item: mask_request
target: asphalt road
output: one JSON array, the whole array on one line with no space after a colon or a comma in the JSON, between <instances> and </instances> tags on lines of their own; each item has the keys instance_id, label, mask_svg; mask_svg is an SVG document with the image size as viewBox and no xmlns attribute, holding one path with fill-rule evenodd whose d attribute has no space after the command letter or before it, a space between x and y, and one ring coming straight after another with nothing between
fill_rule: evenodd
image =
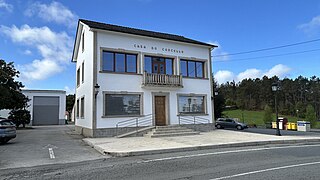
<instances>
[{"instance_id":1,"label":"asphalt road","mask_svg":"<svg viewBox=\"0 0 320 180\"><path fill-rule=\"evenodd\" d=\"M289 136L293 135L291 136L320 136L320 131L308 132L295 131L289 130L280 130L281 135ZM240 131L246 132L257 133L271 135L275 135L276 133L276 129L272 129L258 128L248 128ZM234 128L232 129L227 129L225 130L239 131Z\"/></svg>"},{"instance_id":2,"label":"asphalt road","mask_svg":"<svg viewBox=\"0 0 320 180\"><path fill-rule=\"evenodd\" d=\"M6 169L0 171L0 179L138 179L136 180L151 179L244 179L288 179L292 180L299 179L319 179L320 175L319 166L320 168L320 144L311 144L307 145L299 144L301 145L281 146L269 146L257 147L235 148L195 151L165 154L119 158L109 158L71 163L50 165L38 166L30 168Z\"/></svg>"},{"instance_id":3,"label":"asphalt road","mask_svg":"<svg viewBox=\"0 0 320 180\"><path fill-rule=\"evenodd\" d=\"M97 159L102 158L106 158L93 149L81 141L83 137L75 134L71 134L73 126L39 126L32 129L17 130L17 137L6 144L0 146L0 173L2 169L15 168L35 166L49 164L66 163L83 161Z\"/></svg>"}]
</instances>

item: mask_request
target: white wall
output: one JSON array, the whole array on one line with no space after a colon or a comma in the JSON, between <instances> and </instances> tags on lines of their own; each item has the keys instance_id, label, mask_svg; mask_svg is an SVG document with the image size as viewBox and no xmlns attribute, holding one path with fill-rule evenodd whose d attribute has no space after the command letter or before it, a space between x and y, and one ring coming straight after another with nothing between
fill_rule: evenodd
<instances>
[{"instance_id":1,"label":"white wall","mask_svg":"<svg viewBox=\"0 0 320 180\"><path fill-rule=\"evenodd\" d=\"M77 84L75 84L76 90L76 100L79 99L80 101L81 97L85 97L84 118L79 117L75 119L75 125L80 126L88 128L92 128L92 111L93 97L92 93L93 89L93 38L93 32L89 30L88 26L84 25L81 34L80 32L80 36L82 39L82 34L84 30L85 36L85 44L84 51L82 51L82 47L81 38L80 40L80 44L79 48L77 61L76 65L76 72L80 68L80 86L77 87ZM84 81L82 84L82 64L84 62ZM75 82L77 82L76 79L76 73L75 71ZM80 102L79 105L81 104Z\"/></svg>"},{"instance_id":2,"label":"white wall","mask_svg":"<svg viewBox=\"0 0 320 180\"><path fill-rule=\"evenodd\" d=\"M30 111L31 115L31 120L30 125L32 125L33 113L33 98L36 96L58 96L59 98L59 118L60 120L65 119L66 103L66 93L65 91L55 90L22 90L22 93L27 96L30 100L28 103L29 107L26 109Z\"/></svg>"},{"instance_id":3,"label":"white wall","mask_svg":"<svg viewBox=\"0 0 320 180\"><path fill-rule=\"evenodd\" d=\"M170 88L163 88L147 89L141 87L142 81L142 75L140 74L135 75L123 74L102 73L98 73L97 81L100 86L100 91L97 97L97 128L115 127L118 122L129 119L131 117L117 118L103 118L103 91L122 91L143 93L143 114L145 115L153 113L152 94L161 92L167 94L169 93L169 120L170 124L178 124L178 118L177 93L185 93L204 94L207 96L206 109L208 115L203 117L208 119L212 118L210 79L199 79L183 78L183 88L174 89ZM137 51L140 55L141 62L143 54L149 54L165 56L174 56L176 60L183 58L194 58L204 60L209 60L209 48L207 47L159 39L116 33L111 32L107 33L99 31L97 35L98 71L100 70L100 64L101 60L100 58L101 48L107 48L132 51ZM171 52L166 52L161 48L167 48L179 50L183 50L183 53ZM145 48L138 48L134 45L142 45L147 47ZM207 72L210 72L210 63L207 63ZM151 47L157 47L157 50L152 50ZM142 66L139 72L142 72L143 68Z\"/></svg>"}]
</instances>

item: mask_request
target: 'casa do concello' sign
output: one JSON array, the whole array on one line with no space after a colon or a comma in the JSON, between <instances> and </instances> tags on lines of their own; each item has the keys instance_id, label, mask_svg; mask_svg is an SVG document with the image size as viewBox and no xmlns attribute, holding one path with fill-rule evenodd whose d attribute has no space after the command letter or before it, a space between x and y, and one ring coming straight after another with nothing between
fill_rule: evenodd
<instances>
[{"instance_id":1,"label":"'casa do concello' sign","mask_svg":"<svg viewBox=\"0 0 320 180\"><path fill-rule=\"evenodd\" d=\"M145 45L137 44L132 45L135 47L133 48L145 49L149 49L155 51L160 50L164 52L170 52L177 53L181 53L181 54L185 52L182 50L170 48L162 47L160 48L155 46L151 46L149 47Z\"/></svg>"}]
</instances>

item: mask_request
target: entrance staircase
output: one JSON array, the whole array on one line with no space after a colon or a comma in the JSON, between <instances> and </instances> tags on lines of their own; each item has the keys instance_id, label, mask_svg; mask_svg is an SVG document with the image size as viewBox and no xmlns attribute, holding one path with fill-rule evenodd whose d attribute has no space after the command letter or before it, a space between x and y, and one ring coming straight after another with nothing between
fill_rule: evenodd
<instances>
[{"instance_id":1,"label":"entrance staircase","mask_svg":"<svg viewBox=\"0 0 320 180\"><path fill-rule=\"evenodd\" d=\"M143 135L146 137L154 138L159 137L166 137L181 136L196 135L200 134L200 132L192 130L193 129L188 129L188 128L176 125L173 125L169 126L156 126L156 128L151 131L150 131L146 134Z\"/></svg>"}]
</instances>

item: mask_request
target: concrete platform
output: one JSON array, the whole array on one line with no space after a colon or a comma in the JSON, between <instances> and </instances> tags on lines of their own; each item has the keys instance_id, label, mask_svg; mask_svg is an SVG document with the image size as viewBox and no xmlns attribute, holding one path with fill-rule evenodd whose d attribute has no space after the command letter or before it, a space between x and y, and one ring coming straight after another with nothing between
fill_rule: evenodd
<instances>
[{"instance_id":1,"label":"concrete platform","mask_svg":"<svg viewBox=\"0 0 320 180\"><path fill-rule=\"evenodd\" d=\"M213 130L215 131L201 133L200 135L188 136L167 137L153 138L139 137L117 138L86 138L82 140L101 153L119 157L128 156L142 155L175 152L187 151L205 149L209 149L231 147L236 147L251 146L271 144L292 144L297 143L320 142L320 136L304 136L300 135L280 136L270 135L239 131L219 130Z\"/></svg>"}]
</instances>

